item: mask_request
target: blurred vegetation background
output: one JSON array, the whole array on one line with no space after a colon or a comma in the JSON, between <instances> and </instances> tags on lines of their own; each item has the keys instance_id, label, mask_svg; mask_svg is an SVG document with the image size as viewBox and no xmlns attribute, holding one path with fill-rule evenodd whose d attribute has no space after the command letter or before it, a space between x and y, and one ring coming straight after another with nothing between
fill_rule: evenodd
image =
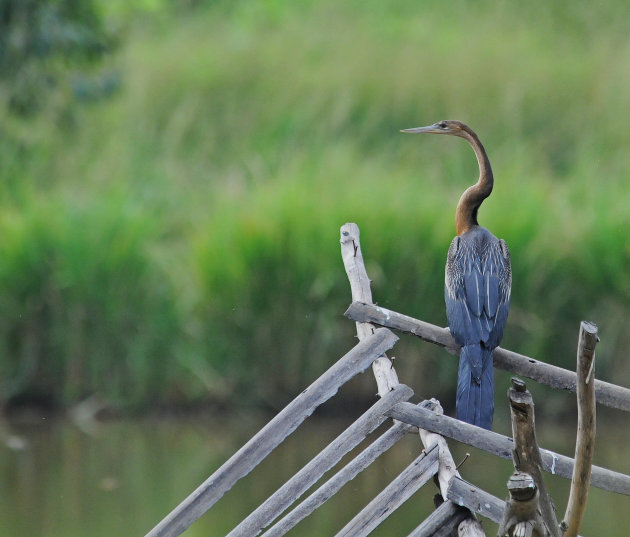
<instances>
[{"instance_id":1,"label":"blurred vegetation background","mask_svg":"<svg viewBox=\"0 0 630 537\"><path fill-rule=\"evenodd\" d=\"M7 407L36 403L62 409L94 394L111 407L125 412L219 404L283 405L354 344L354 325L342 317L351 297L339 252L339 227L348 220L358 223L375 299L381 305L444 326L443 273L458 195L477 178L475 155L462 141L401 135L398 130L450 118L464 120L477 131L489 153L496 177L495 191L480 211L480 222L509 243L514 268L512 306L503 346L572 369L580 319L599 324L598 377L630 386L628 313L630 301L629 242L630 104L630 4L619 0L550 2L371 0L162 1L4 0L0 8L0 402ZM444 351L405 337L396 348L398 374L420 394L452 403L457 365ZM353 384L349 400L374 395L371 378Z\"/></svg>"}]
</instances>

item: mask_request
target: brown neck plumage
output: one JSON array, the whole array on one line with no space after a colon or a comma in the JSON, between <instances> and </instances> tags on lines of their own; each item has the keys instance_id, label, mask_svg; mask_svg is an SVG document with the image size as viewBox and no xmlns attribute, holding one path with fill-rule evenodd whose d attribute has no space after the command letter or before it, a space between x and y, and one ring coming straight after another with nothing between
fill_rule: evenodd
<instances>
[{"instance_id":1,"label":"brown neck plumage","mask_svg":"<svg viewBox=\"0 0 630 537\"><path fill-rule=\"evenodd\" d=\"M461 130L460 136L468 141L475 152L479 166L479 178L477 183L468 188L462 195L457 206L455 217L456 230L457 235L461 235L478 224L477 217L478 210L483 200L489 196L493 188L493 175L489 160L482 144L476 134L470 129Z\"/></svg>"}]
</instances>

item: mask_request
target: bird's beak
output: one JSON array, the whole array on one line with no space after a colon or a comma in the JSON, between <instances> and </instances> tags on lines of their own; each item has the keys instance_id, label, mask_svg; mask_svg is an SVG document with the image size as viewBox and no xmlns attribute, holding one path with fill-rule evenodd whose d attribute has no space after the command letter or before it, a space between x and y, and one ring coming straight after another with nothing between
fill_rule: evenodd
<instances>
[{"instance_id":1,"label":"bird's beak","mask_svg":"<svg viewBox=\"0 0 630 537\"><path fill-rule=\"evenodd\" d=\"M436 124L427 126L405 129L403 129L399 132L408 133L444 133Z\"/></svg>"}]
</instances>

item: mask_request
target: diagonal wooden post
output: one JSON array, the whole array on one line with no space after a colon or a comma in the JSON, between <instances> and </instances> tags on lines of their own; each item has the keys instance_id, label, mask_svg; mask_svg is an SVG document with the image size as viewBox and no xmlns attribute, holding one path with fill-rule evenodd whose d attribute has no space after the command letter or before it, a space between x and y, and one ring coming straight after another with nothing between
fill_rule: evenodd
<instances>
[{"instance_id":1,"label":"diagonal wooden post","mask_svg":"<svg viewBox=\"0 0 630 537\"><path fill-rule=\"evenodd\" d=\"M341 530L334 537L366 537L382 522L429 480L438 470L438 449L435 445L432 449L424 452L404 470L376 497Z\"/></svg>"},{"instance_id":2,"label":"diagonal wooden post","mask_svg":"<svg viewBox=\"0 0 630 537\"><path fill-rule=\"evenodd\" d=\"M343 384L356 375L364 371L375 359L393 346L398 339L389 329L379 328L371 335L360 342L291 402L237 452L176 507L145 536L148 537L177 537L219 500L236 482L246 475L272 451L308 417L321 404L334 395Z\"/></svg>"},{"instance_id":3,"label":"diagonal wooden post","mask_svg":"<svg viewBox=\"0 0 630 537\"><path fill-rule=\"evenodd\" d=\"M229 533L226 537L252 537L256 535L292 504L326 472L338 463L343 456L365 439L368 434L372 432L387 419L385 411L401 400L408 400L413 394L412 389L400 383L395 389L389 392L377 401L374 405L281 487Z\"/></svg>"},{"instance_id":4,"label":"diagonal wooden post","mask_svg":"<svg viewBox=\"0 0 630 537\"><path fill-rule=\"evenodd\" d=\"M261 537L280 537L284 535L302 520L323 504L352 479L376 460L379 456L390 448L414 427L403 423L397 422L386 432L322 485L307 498L265 532Z\"/></svg>"}]
</instances>

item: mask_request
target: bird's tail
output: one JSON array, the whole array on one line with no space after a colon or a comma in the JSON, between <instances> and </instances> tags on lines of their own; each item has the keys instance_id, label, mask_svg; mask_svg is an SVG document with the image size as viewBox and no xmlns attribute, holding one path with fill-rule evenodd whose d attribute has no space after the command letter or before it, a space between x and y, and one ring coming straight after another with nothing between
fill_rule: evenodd
<instances>
[{"instance_id":1,"label":"bird's tail","mask_svg":"<svg viewBox=\"0 0 630 537\"><path fill-rule=\"evenodd\" d=\"M494 407L494 384L492 351L479 344L473 344L462 347L460 354L459 370L456 400L456 411L458 419L487 429L491 429Z\"/></svg>"}]
</instances>

